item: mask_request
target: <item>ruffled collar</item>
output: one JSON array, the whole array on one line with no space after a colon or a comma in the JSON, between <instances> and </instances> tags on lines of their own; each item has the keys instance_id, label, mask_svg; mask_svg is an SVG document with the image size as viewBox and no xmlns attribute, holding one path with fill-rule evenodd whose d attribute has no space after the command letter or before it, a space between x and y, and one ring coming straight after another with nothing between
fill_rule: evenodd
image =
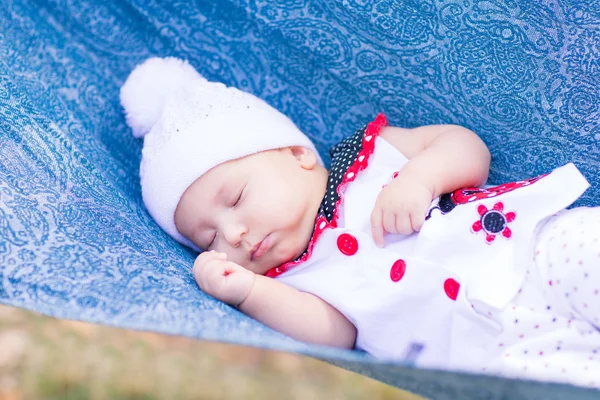
<instances>
[{"instance_id":1,"label":"ruffled collar","mask_svg":"<svg viewBox=\"0 0 600 400\"><path fill-rule=\"evenodd\" d=\"M357 175L362 171L367 168L370 157L374 151L375 141L382 127L388 126L387 118L383 114L379 114L373 121L330 149L332 161L327 184L327 190L322 202L315 220L315 228L306 250L298 258L271 269L267 272L266 276L274 278L284 273L308 260L318 239L325 230L337 227L340 207L343 201L344 192L347 185L356 179Z\"/></svg>"}]
</instances>

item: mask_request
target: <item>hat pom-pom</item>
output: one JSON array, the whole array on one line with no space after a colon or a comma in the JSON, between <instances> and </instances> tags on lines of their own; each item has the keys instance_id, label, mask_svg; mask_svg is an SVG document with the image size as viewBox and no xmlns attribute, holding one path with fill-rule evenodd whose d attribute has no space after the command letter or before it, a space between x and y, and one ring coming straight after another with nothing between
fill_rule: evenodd
<instances>
[{"instance_id":1,"label":"hat pom-pom","mask_svg":"<svg viewBox=\"0 0 600 400\"><path fill-rule=\"evenodd\" d=\"M205 80L187 61L173 57L161 58L155 57L147 60L135 68L130 74L120 91L120 102L125 111L127 125L132 129L134 137L140 138L150 131L160 117L166 98L180 87L188 85L191 81L200 79Z\"/></svg>"}]
</instances>

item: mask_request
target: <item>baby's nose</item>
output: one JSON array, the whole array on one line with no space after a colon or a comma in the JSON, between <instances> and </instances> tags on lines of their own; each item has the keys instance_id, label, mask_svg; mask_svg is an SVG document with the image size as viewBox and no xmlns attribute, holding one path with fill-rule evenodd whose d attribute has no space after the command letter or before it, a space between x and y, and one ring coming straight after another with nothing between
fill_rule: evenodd
<instances>
[{"instance_id":1,"label":"baby's nose","mask_svg":"<svg viewBox=\"0 0 600 400\"><path fill-rule=\"evenodd\" d=\"M247 232L247 228L241 224L232 224L229 228L225 230L224 235L226 240L230 245L235 248L239 247L242 241L243 237Z\"/></svg>"}]
</instances>

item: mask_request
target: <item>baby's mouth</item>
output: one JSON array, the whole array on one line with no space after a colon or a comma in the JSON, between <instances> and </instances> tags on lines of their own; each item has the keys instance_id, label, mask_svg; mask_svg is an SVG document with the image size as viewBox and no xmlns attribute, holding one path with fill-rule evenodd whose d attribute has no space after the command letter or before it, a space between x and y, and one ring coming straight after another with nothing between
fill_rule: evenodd
<instances>
[{"instance_id":1,"label":"baby's mouth","mask_svg":"<svg viewBox=\"0 0 600 400\"><path fill-rule=\"evenodd\" d=\"M270 238L270 234L269 234L260 242L255 245L251 253L251 261L255 261L259 259L261 257L269 250L271 243Z\"/></svg>"}]
</instances>

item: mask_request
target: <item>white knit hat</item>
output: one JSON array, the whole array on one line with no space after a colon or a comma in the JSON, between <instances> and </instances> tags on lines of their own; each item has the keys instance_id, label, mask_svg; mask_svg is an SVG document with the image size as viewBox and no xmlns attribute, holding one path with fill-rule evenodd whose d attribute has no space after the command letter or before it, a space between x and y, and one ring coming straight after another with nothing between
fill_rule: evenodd
<instances>
[{"instance_id":1,"label":"white knit hat","mask_svg":"<svg viewBox=\"0 0 600 400\"><path fill-rule=\"evenodd\" d=\"M140 174L143 200L150 214L163 230L177 241L198 251L198 247L178 232L174 220L174 213L181 197L187 188L198 178L212 168L227 161L263 151L291 146L301 146L311 149L322 163L312 142L284 115L257 97L221 83L207 81L187 61L171 58L150 58L133 70L121 88L120 99L126 114L126 120L136 138L144 137Z\"/></svg>"}]
</instances>

